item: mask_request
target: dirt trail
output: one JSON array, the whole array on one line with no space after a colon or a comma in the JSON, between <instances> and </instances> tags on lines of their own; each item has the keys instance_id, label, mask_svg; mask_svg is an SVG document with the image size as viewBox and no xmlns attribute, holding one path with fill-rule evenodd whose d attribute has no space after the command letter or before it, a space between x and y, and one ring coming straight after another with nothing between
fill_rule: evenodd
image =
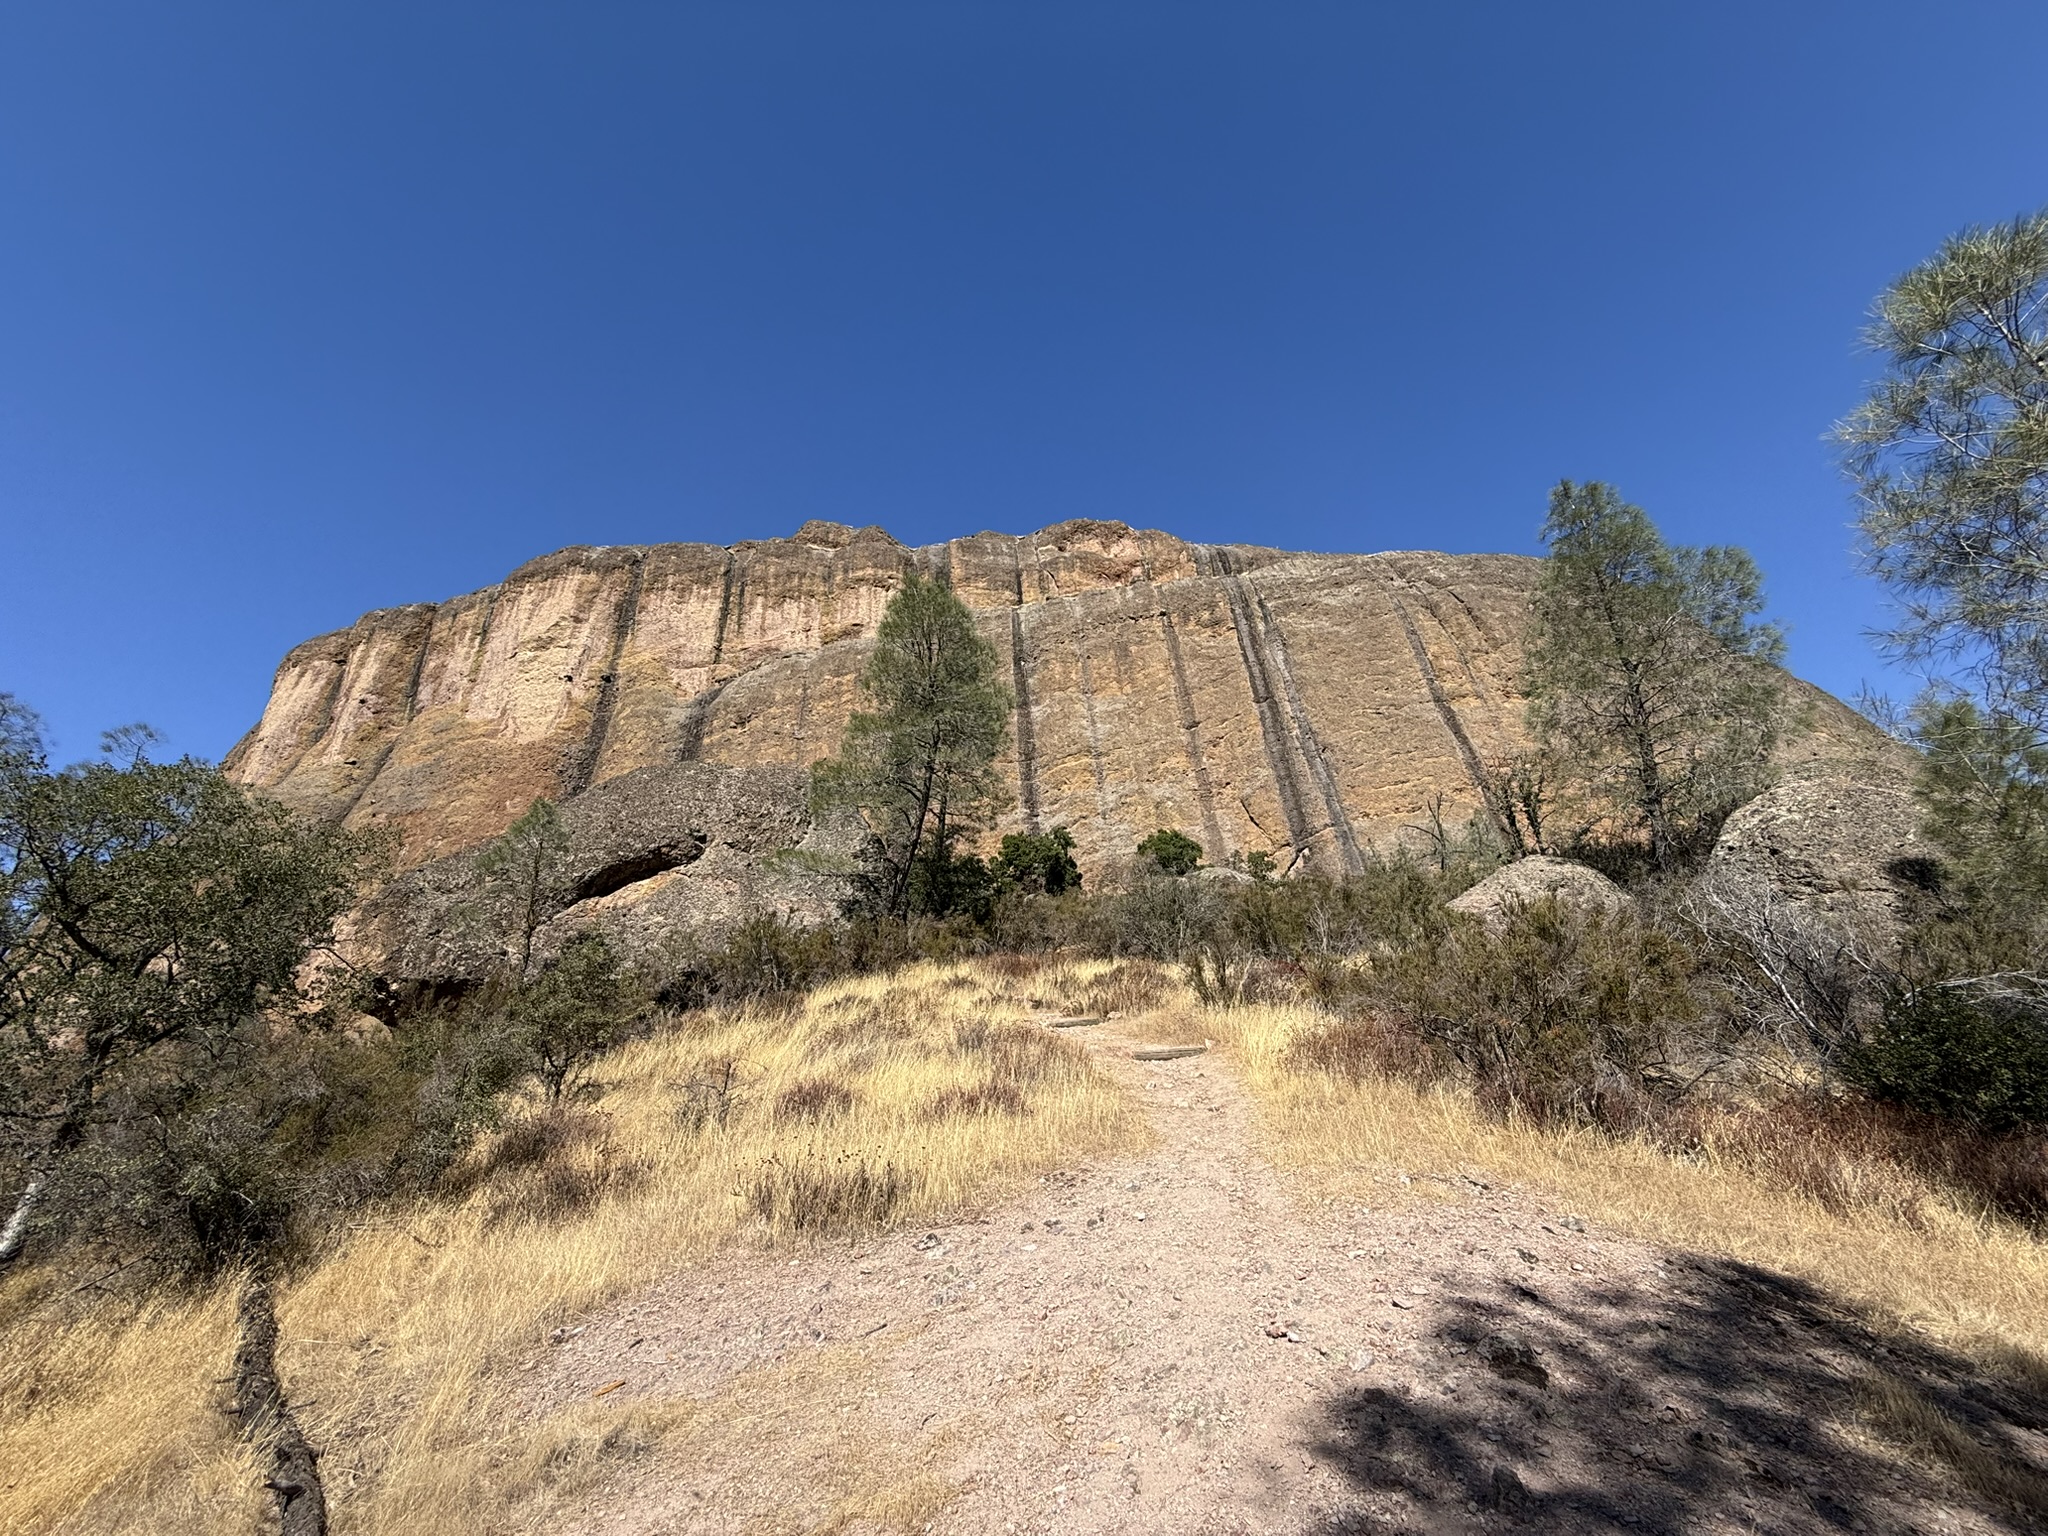
<instances>
[{"instance_id":1,"label":"dirt trail","mask_svg":"<svg viewBox=\"0 0 2048 1536\"><path fill-rule=\"evenodd\" d=\"M1151 1117L1162 1138L1153 1154L1047 1179L1032 1197L988 1218L783 1260L729 1252L591 1319L538 1363L532 1406L553 1410L609 1387L612 1401L700 1405L692 1424L623 1461L563 1527L579 1534L924 1529L946 1532L1223 1533L1338 1531L1983 1531L2028 1529L1959 1496L1855 1432L1854 1382L1887 1344L1789 1282L1732 1264L1679 1256L1588 1228L1531 1194L1473 1183L1386 1211L1300 1201L1255 1149L1253 1106L1226 1057L1141 1064L1116 1024L1075 1032ZM1960 1414L1986 1390L1950 1361L1903 1359Z\"/></svg>"}]
</instances>

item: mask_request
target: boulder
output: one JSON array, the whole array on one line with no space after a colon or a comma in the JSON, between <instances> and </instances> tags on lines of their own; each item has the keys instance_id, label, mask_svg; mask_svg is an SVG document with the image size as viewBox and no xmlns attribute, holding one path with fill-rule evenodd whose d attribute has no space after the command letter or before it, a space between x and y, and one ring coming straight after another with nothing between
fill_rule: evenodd
<instances>
[{"instance_id":1,"label":"boulder","mask_svg":"<svg viewBox=\"0 0 2048 1536\"><path fill-rule=\"evenodd\" d=\"M1549 897L1574 910L1613 914L1632 906L1632 899L1617 884L1582 863L1541 855L1523 858L1495 872L1447 904L1451 910L1478 918L1489 927L1500 927L1509 913Z\"/></svg>"},{"instance_id":2,"label":"boulder","mask_svg":"<svg viewBox=\"0 0 2048 1536\"><path fill-rule=\"evenodd\" d=\"M1728 819L1708 860L1708 871L1764 883L1808 911L1837 918L1900 922L1914 888L1925 883L1938 860L1938 851L1921 836L1908 778L1895 773L1819 774L1788 779L1738 809Z\"/></svg>"},{"instance_id":3,"label":"boulder","mask_svg":"<svg viewBox=\"0 0 2048 1536\"><path fill-rule=\"evenodd\" d=\"M868 834L852 812L814 819L807 808L808 773L798 768L681 764L635 770L561 802L560 817L568 842L565 902L536 937L543 957L581 929L599 925L631 959L652 959L681 937L715 937L751 916L766 913L800 924L828 922L851 893ZM355 947L363 959L399 986L415 990L478 980L500 960L509 914L489 910L480 893L473 851L433 861L396 879L372 901Z\"/></svg>"}]
</instances>

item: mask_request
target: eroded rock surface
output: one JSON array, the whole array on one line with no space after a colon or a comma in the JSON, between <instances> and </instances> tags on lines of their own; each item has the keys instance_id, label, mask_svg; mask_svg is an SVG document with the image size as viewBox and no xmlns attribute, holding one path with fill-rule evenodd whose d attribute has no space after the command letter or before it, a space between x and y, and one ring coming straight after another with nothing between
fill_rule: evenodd
<instances>
[{"instance_id":1,"label":"eroded rock surface","mask_svg":"<svg viewBox=\"0 0 2048 1536\"><path fill-rule=\"evenodd\" d=\"M1611 915L1630 907L1632 898L1610 879L1583 864L1543 855L1528 856L1499 869L1448 903L1451 909L1480 919L1490 927L1500 926L1511 912L1549 898L1573 910Z\"/></svg>"},{"instance_id":2,"label":"eroded rock surface","mask_svg":"<svg viewBox=\"0 0 2048 1536\"><path fill-rule=\"evenodd\" d=\"M1901 918L1916 882L1937 858L1937 851L1919 835L1910 782L1900 765L1866 762L1855 772L1820 772L1791 776L1733 813L1724 826L1709 861L1709 868L1764 883L1810 911L1840 919L1888 922Z\"/></svg>"},{"instance_id":3,"label":"eroded rock surface","mask_svg":"<svg viewBox=\"0 0 2048 1536\"><path fill-rule=\"evenodd\" d=\"M655 959L678 937L715 935L750 915L766 912L805 926L829 920L848 895L866 833L851 813L815 821L806 810L807 773L797 767L684 764L636 769L563 801L560 814L568 851L559 908L535 939L543 957L578 929L598 925L634 958ZM436 859L401 876L373 900L357 938L400 989L474 981L504 959L515 924L476 877L473 850Z\"/></svg>"},{"instance_id":4,"label":"eroded rock surface","mask_svg":"<svg viewBox=\"0 0 2048 1536\"><path fill-rule=\"evenodd\" d=\"M1024 537L987 533L913 550L875 529L812 522L782 541L568 549L523 566L498 586L442 603L381 611L287 655L262 720L228 760L236 777L326 818L399 828L413 864L473 847L504 829L538 794L560 799L653 767L801 767L836 749L871 635L890 597L910 570L946 573L999 651L1018 704L1006 767L1015 803L1000 831L1069 825L1084 870L1102 871L1157 827L1184 827L1214 864L1252 850L1335 874L1357 867L1366 849L1420 823L1436 796L1453 819L1481 811L1480 765L1523 740L1519 639L1538 562L1519 556L1304 555L1245 545L1201 545L1112 522L1067 522ZM1855 717L1829 699L1815 711L1819 741L1856 734Z\"/></svg>"}]
</instances>

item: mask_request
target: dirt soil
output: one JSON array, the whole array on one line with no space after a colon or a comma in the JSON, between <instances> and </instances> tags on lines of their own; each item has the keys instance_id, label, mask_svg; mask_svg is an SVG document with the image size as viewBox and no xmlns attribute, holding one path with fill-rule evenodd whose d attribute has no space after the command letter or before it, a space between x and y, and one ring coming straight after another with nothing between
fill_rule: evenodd
<instances>
[{"instance_id":1,"label":"dirt soil","mask_svg":"<svg viewBox=\"0 0 2048 1536\"><path fill-rule=\"evenodd\" d=\"M1977 1435L2038 1452L2011 1403L1959 1361L1871 1327L1795 1282L1727 1261L1672 1253L1586 1225L1535 1193L1466 1181L1374 1209L1302 1199L1256 1149L1254 1108L1227 1057L1139 1063L1115 1023L1076 1032L1152 1118L1162 1138L1152 1154L1048 1179L1022 1203L981 1219L788 1257L730 1251L587 1320L532 1362L531 1409L551 1412L599 1394L680 1426L627 1452L560 1528L568 1534L913 1530L973 1533L1640 1532L1989 1532L2035 1527L1860 1428L1873 1364L1902 1377Z\"/></svg>"}]
</instances>

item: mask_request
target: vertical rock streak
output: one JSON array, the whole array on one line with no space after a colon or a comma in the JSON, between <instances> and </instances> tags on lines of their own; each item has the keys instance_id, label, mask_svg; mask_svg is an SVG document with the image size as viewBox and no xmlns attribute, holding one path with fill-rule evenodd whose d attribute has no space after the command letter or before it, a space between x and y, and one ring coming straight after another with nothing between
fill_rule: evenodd
<instances>
[{"instance_id":1,"label":"vertical rock streak","mask_svg":"<svg viewBox=\"0 0 2048 1536\"><path fill-rule=\"evenodd\" d=\"M1011 661L1014 695L1016 745L1022 807L1028 831L1035 834L1040 830L1040 800L1037 774L1035 731L1028 670L1025 660L1023 614L1021 605L1010 608Z\"/></svg>"},{"instance_id":2,"label":"vertical rock streak","mask_svg":"<svg viewBox=\"0 0 2048 1536\"><path fill-rule=\"evenodd\" d=\"M409 669L401 719L385 730L382 743L373 760L357 778L336 818L344 821L354 813L396 751L404 726L414 718L418 693L434 632L431 614L422 625L419 646ZM338 679L336 713L338 708L340 678Z\"/></svg>"},{"instance_id":3,"label":"vertical rock streak","mask_svg":"<svg viewBox=\"0 0 2048 1536\"><path fill-rule=\"evenodd\" d=\"M1322 797L1329 826L1336 837L1343 867L1346 874L1360 874L1364 868L1363 854L1328 759L1303 700L1287 650L1284 633L1254 581L1241 577L1255 598L1271 674L1278 679L1293 722L1300 754Z\"/></svg>"},{"instance_id":4,"label":"vertical rock streak","mask_svg":"<svg viewBox=\"0 0 2048 1536\"><path fill-rule=\"evenodd\" d=\"M1458 629L1446 618L1440 599L1446 595L1454 602L1467 621L1484 638L1469 605L1454 591L1447 591L1432 580L1405 577L1406 582L1428 609L1439 629L1450 643L1468 683L1476 697L1490 705L1497 703L1493 691L1477 669Z\"/></svg>"},{"instance_id":5,"label":"vertical rock streak","mask_svg":"<svg viewBox=\"0 0 2048 1536\"><path fill-rule=\"evenodd\" d=\"M1265 759L1279 799L1293 852L1297 858L1307 849L1316 832L1302 805L1302 793L1285 721L1275 696L1265 655L1253 627L1240 576L1225 574L1221 578L1261 734ZM1218 565L1228 572L1228 555L1218 550Z\"/></svg>"},{"instance_id":6,"label":"vertical rock streak","mask_svg":"<svg viewBox=\"0 0 2048 1536\"><path fill-rule=\"evenodd\" d=\"M1469 779L1491 818L1499 825L1499 811L1487 789L1482 765L1461 721L1443 689L1412 616L1392 584L1397 578L1390 580L1388 599L1404 632L1427 694L1452 740Z\"/></svg>"},{"instance_id":7,"label":"vertical rock streak","mask_svg":"<svg viewBox=\"0 0 2048 1536\"><path fill-rule=\"evenodd\" d=\"M1086 645L1077 629L1074 635L1074 644L1078 660L1078 670L1095 792L1098 819L1107 824L1110 814L1105 764L1103 760L1090 659Z\"/></svg>"},{"instance_id":8,"label":"vertical rock streak","mask_svg":"<svg viewBox=\"0 0 2048 1536\"><path fill-rule=\"evenodd\" d=\"M339 716L341 695L347 672L347 656L335 662L321 708L321 722L317 730L279 773L280 778L288 776L299 769L316 748L324 743L333 730Z\"/></svg>"},{"instance_id":9,"label":"vertical rock streak","mask_svg":"<svg viewBox=\"0 0 2048 1536\"><path fill-rule=\"evenodd\" d=\"M710 714L724 690L726 680L718 676L724 661L728 627L744 621L745 580L744 571L733 554L727 550L723 561L720 601L715 621L709 666L710 680L709 685L687 701L679 721L673 757L676 762L695 762L700 757Z\"/></svg>"},{"instance_id":10,"label":"vertical rock streak","mask_svg":"<svg viewBox=\"0 0 2048 1536\"><path fill-rule=\"evenodd\" d=\"M676 762L694 762L700 760L710 716L726 686L721 682L714 682L711 686L695 696L688 702L679 725L674 756Z\"/></svg>"},{"instance_id":11,"label":"vertical rock streak","mask_svg":"<svg viewBox=\"0 0 2048 1536\"><path fill-rule=\"evenodd\" d=\"M1215 793L1203 752L1199 726L1177 632L1169 606L1162 597L1158 613L1168 654L1188 762L1195 783L1202 816L1207 849L1213 859L1224 849L1224 838L1215 803Z\"/></svg>"},{"instance_id":12,"label":"vertical rock streak","mask_svg":"<svg viewBox=\"0 0 2048 1536\"><path fill-rule=\"evenodd\" d=\"M469 664L465 672L465 687L474 687L481 674L488 647L496 606L504 591L503 583L485 590L483 611L478 624Z\"/></svg>"},{"instance_id":13,"label":"vertical rock streak","mask_svg":"<svg viewBox=\"0 0 2048 1536\"><path fill-rule=\"evenodd\" d=\"M720 601L713 627L710 666L714 675L723 658L726 626L733 607L734 598L736 560L732 553L726 550L723 557Z\"/></svg>"},{"instance_id":14,"label":"vertical rock streak","mask_svg":"<svg viewBox=\"0 0 2048 1536\"><path fill-rule=\"evenodd\" d=\"M593 782L612 722L618 690L618 673L637 618L645 577L646 555L643 550L633 558L627 589L616 610L612 641L599 683L585 740L575 760L565 765L562 788L565 795L581 792Z\"/></svg>"}]
</instances>

